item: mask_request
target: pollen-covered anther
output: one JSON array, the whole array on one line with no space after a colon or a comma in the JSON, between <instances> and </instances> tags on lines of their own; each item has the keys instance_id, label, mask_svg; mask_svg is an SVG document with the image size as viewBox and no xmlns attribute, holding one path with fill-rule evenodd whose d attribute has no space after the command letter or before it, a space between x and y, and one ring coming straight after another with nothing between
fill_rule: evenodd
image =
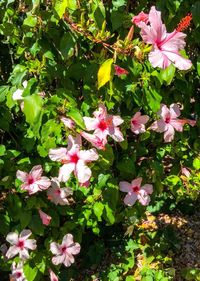
<instances>
[{"instance_id":1,"label":"pollen-covered anther","mask_svg":"<svg viewBox=\"0 0 200 281\"><path fill-rule=\"evenodd\" d=\"M189 27L192 19L192 15L190 12L188 15L181 20L176 29L176 31L180 32L183 31Z\"/></svg>"}]
</instances>

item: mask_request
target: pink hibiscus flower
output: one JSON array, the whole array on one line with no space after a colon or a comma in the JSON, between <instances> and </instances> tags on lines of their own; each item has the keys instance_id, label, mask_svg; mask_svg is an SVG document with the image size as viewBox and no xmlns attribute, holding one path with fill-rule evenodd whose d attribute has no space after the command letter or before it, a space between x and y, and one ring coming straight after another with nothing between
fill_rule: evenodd
<instances>
[{"instance_id":1,"label":"pink hibiscus flower","mask_svg":"<svg viewBox=\"0 0 200 281\"><path fill-rule=\"evenodd\" d=\"M30 230L25 229L18 235L17 233L13 232L9 233L6 238L7 241L12 245L8 250L6 254L6 257L9 259L19 254L19 257L24 260L29 258L29 256L28 249L33 250L35 250L37 246L36 244L36 240L32 239L28 239L29 237L32 233Z\"/></svg>"},{"instance_id":2,"label":"pink hibiscus flower","mask_svg":"<svg viewBox=\"0 0 200 281\"><path fill-rule=\"evenodd\" d=\"M50 224L52 217L46 214L46 213L39 209L39 211L38 209L39 215L41 219L43 224L47 226Z\"/></svg>"},{"instance_id":3,"label":"pink hibiscus flower","mask_svg":"<svg viewBox=\"0 0 200 281\"><path fill-rule=\"evenodd\" d=\"M118 126L124 122L122 118L120 116L116 116L107 114L107 111L104 105L100 104L98 111L93 112L94 118L88 117L83 117L85 124L87 130L90 131L94 130L94 135L104 142L105 144L107 141L107 135L111 136L114 140L118 142L122 142L124 139L122 134Z\"/></svg>"},{"instance_id":4,"label":"pink hibiscus flower","mask_svg":"<svg viewBox=\"0 0 200 281\"><path fill-rule=\"evenodd\" d=\"M88 163L92 161L96 161L98 158L98 154L96 150L95 149L85 150L80 150L81 144L81 137L79 134L75 139L70 135L69 134L68 141L68 147L66 148L50 149L49 154L50 159L54 161L58 161L64 164L60 169L59 171L59 175L58 177L59 181L65 182L70 178L70 174L74 171L74 175L78 178L79 183L83 183L87 182L90 178L92 174L91 170L87 165Z\"/></svg>"},{"instance_id":5,"label":"pink hibiscus flower","mask_svg":"<svg viewBox=\"0 0 200 281\"><path fill-rule=\"evenodd\" d=\"M85 132L81 132L80 135L83 137L88 141L95 147L98 149L103 150L105 150L105 146L107 142L106 138L102 139L97 135L95 134L90 134Z\"/></svg>"},{"instance_id":6,"label":"pink hibiscus flower","mask_svg":"<svg viewBox=\"0 0 200 281\"><path fill-rule=\"evenodd\" d=\"M21 185L21 189L23 190L27 190L29 194L30 195L35 193L39 191L45 190L51 185L51 181L46 177L42 176L42 171L43 173L42 166L41 165L35 166L34 166L29 173L24 172L19 170L17 172L16 177L24 183Z\"/></svg>"},{"instance_id":7,"label":"pink hibiscus flower","mask_svg":"<svg viewBox=\"0 0 200 281\"><path fill-rule=\"evenodd\" d=\"M137 199L142 205L148 205L150 201L150 197L149 194L152 194L153 190L153 186L150 184L146 184L143 186L141 186L142 178L140 178L142 177L134 179L131 183L125 182L127 181L122 181L119 183L120 189L121 191L126 192L127 192L127 194L124 199L124 203L129 206L133 206Z\"/></svg>"},{"instance_id":8,"label":"pink hibiscus flower","mask_svg":"<svg viewBox=\"0 0 200 281\"><path fill-rule=\"evenodd\" d=\"M136 112L134 116L132 117L131 122L131 131L136 134L142 133L146 131L145 128L145 124L148 122L149 118L147 115L141 115L141 113L140 112Z\"/></svg>"},{"instance_id":9,"label":"pink hibiscus flower","mask_svg":"<svg viewBox=\"0 0 200 281\"><path fill-rule=\"evenodd\" d=\"M181 174L187 177L188 179L191 175L191 174L188 168L184 167L182 167L181 170Z\"/></svg>"},{"instance_id":10,"label":"pink hibiscus flower","mask_svg":"<svg viewBox=\"0 0 200 281\"><path fill-rule=\"evenodd\" d=\"M73 255L75 255L79 254L80 250L80 244L78 243L74 243L72 234L68 234L63 237L62 244L60 245L54 242L53 241L50 245L50 248L51 252L55 255L52 259L52 263L56 265L64 263L63 264L67 267L69 267L73 262L74 264L74 259Z\"/></svg>"},{"instance_id":11,"label":"pink hibiscus flower","mask_svg":"<svg viewBox=\"0 0 200 281\"><path fill-rule=\"evenodd\" d=\"M60 184L57 178L53 178L51 187L47 190L47 195L49 200L55 204L58 205L68 205L70 204L67 198L68 196L72 194L72 190L68 187L62 188L60 188Z\"/></svg>"},{"instance_id":12,"label":"pink hibiscus flower","mask_svg":"<svg viewBox=\"0 0 200 281\"><path fill-rule=\"evenodd\" d=\"M126 75L130 73L125 69L117 65L114 65L115 75L117 75L119 77L122 75Z\"/></svg>"},{"instance_id":13,"label":"pink hibiscus flower","mask_svg":"<svg viewBox=\"0 0 200 281\"><path fill-rule=\"evenodd\" d=\"M143 22L146 24L148 23L149 15L145 13L143 11L141 12L136 16L135 15L132 19L132 24L133 22L136 26L140 27L140 23Z\"/></svg>"},{"instance_id":14,"label":"pink hibiscus flower","mask_svg":"<svg viewBox=\"0 0 200 281\"><path fill-rule=\"evenodd\" d=\"M196 124L196 120L182 119L177 119L180 115L180 110L177 104L171 104L169 109L166 105L162 104L161 107L160 112L159 110L158 114L160 117L160 119L156 121L149 127L157 132L164 132L164 141L166 142L170 142L174 139L175 131L175 130L181 132L183 131L183 126L187 123L193 126Z\"/></svg>"},{"instance_id":15,"label":"pink hibiscus flower","mask_svg":"<svg viewBox=\"0 0 200 281\"><path fill-rule=\"evenodd\" d=\"M50 281L59 281L59 280L55 273L50 269L49 268Z\"/></svg>"},{"instance_id":16,"label":"pink hibiscus flower","mask_svg":"<svg viewBox=\"0 0 200 281\"><path fill-rule=\"evenodd\" d=\"M13 261L12 268L12 274L10 276L10 280L15 281L27 281L27 279L25 277L23 270L23 263L21 262L16 265L15 261L14 263Z\"/></svg>"},{"instance_id":17,"label":"pink hibiscus flower","mask_svg":"<svg viewBox=\"0 0 200 281\"><path fill-rule=\"evenodd\" d=\"M167 33L166 28L161 19L161 12L157 11L153 5L150 11L148 19L150 20L148 25L144 22L140 22L139 26L141 29L141 35L144 42L153 46L152 50L149 54L149 60L153 67L159 67L165 69L171 64L172 64L176 67L181 70L186 70L191 68L192 64L190 60L185 58L180 55L179 50L183 50L186 44L184 40L187 35L175 29L172 33Z\"/></svg>"}]
</instances>

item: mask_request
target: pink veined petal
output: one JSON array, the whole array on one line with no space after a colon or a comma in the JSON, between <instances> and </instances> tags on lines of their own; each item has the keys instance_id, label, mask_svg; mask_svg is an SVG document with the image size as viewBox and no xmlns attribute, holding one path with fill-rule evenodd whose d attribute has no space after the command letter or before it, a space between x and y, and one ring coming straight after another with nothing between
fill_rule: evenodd
<instances>
[{"instance_id":1,"label":"pink veined petal","mask_svg":"<svg viewBox=\"0 0 200 281\"><path fill-rule=\"evenodd\" d=\"M113 116L112 117L112 121L114 126L118 126L122 124L124 121L120 116L116 115L115 115Z\"/></svg>"},{"instance_id":2,"label":"pink veined petal","mask_svg":"<svg viewBox=\"0 0 200 281\"><path fill-rule=\"evenodd\" d=\"M40 190L38 185L36 181L35 183L34 183L30 185L25 185L27 186L23 185L22 184L21 189L27 190L29 194L30 195L31 195L39 191Z\"/></svg>"},{"instance_id":3,"label":"pink veined petal","mask_svg":"<svg viewBox=\"0 0 200 281\"><path fill-rule=\"evenodd\" d=\"M93 111L93 115L97 118L101 118L106 119L107 115L107 111L106 107L102 104L100 104L98 110L94 112Z\"/></svg>"},{"instance_id":4,"label":"pink veined petal","mask_svg":"<svg viewBox=\"0 0 200 281\"><path fill-rule=\"evenodd\" d=\"M53 161L57 161L61 162L59 161L64 160L66 159L67 149L65 148L58 148L54 149L50 149L49 152L49 158Z\"/></svg>"},{"instance_id":5,"label":"pink veined petal","mask_svg":"<svg viewBox=\"0 0 200 281\"><path fill-rule=\"evenodd\" d=\"M164 141L167 142L171 142L174 138L175 131L174 130L173 126L169 124L167 124L167 129L164 133Z\"/></svg>"},{"instance_id":6,"label":"pink veined petal","mask_svg":"<svg viewBox=\"0 0 200 281\"><path fill-rule=\"evenodd\" d=\"M14 232L12 232L8 233L8 235L6 237L6 241L7 241L12 245L16 245L18 241L18 234Z\"/></svg>"},{"instance_id":7,"label":"pink veined petal","mask_svg":"<svg viewBox=\"0 0 200 281\"><path fill-rule=\"evenodd\" d=\"M25 242L25 247L29 249L34 250L37 248L36 241L37 240L31 239L27 239Z\"/></svg>"},{"instance_id":8,"label":"pink veined petal","mask_svg":"<svg viewBox=\"0 0 200 281\"><path fill-rule=\"evenodd\" d=\"M186 44L184 38L185 40L186 34L185 34L181 32L177 32L175 29L172 33L168 33L165 39L164 39L160 45L162 50L171 51L176 51L184 49Z\"/></svg>"},{"instance_id":9,"label":"pink veined petal","mask_svg":"<svg viewBox=\"0 0 200 281\"><path fill-rule=\"evenodd\" d=\"M75 168L75 164L73 163L67 163L69 164L64 164L59 170L59 174L58 178L60 182L64 182L68 181L72 172L72 170L73 172Z\"/></svg>"},{"instance_id":10,"label":"pink veined petal","mask_svg":"<svg viewBox=\"0 0 200 281\"><path fill-rule=\"evenodd\" d=\"M137 194L135 193L129 193L125 196L124 201L125 205L129 206L133 206L136 201L138 198L137 199Z\"/></svg>"},{"instance_id":11,"label":"pink veined petal","mask_svg":"<svg viewBox=\"0 0 200 281\"><path fill-rule=\"evenodd\" d=\"M61 264L63 263L65 259L65 255L63 254L61 255L59 255L52 258L52 263L56 265Z\"/></svg>"},{"instance_id":12,"label":"pink veined petal","mask_svg":"<svg viewBox=\"0 0 200 281\"><path fill-rule=\"evenodd\" d=\"M72 246L67 249L67 252L73 255L76 255L80 253L80 250L81 248L79 243L74 243Z\"/></svg>"},{"instance_id":13,"label":"pink veined petal","mask_svg":"<svg viewBox=\"0 0 200 281\"><path fill-rule=\"evenodd\" d=\"M24 249L19 251L19 257L23 260L25 260L29 258L29 254L27 249L25 247Z\"/></svg>"},{"instance_id":14,"label":"pink veined petal","mask_svg":"<svg viewBox=\"0 0 200 281\"><path fill-rule=\"evenodd\" d=\"M160 42L165 39L166 35L166 28L164 24L162 23L161 16L161 12L156 10L155 7L156 6L152 6L150 11L149 14L149 20L151 27L152 34L154 31L155 33L157 42Z\"/></svg>"},{"instance_id":15,"label":"pink veined petal","mask_svg":"<svg viewBox=\"0 0 200 281\"><path fill-rule=\"evenodd\" d=\"M40 178L42 174L43 170L41 165L36 165L38 166L34 166L31 170L30 173L34 179L35 180L40 179Z\"/></svg>"},{"instance_id":16,"label":"pink veined petal","mask_svg":"<svg viewBox=\"0 0 200 281\"><path fill-rule=\"evenodd\" d=\"M23 239L24 240L28 239L28 237L30 237L32 233L29 229L25 229L20 233L19 237Z\"/></svg>"},{"instance_id":17,"label":"pink veined petal","mask_svg":"<svg viewBox=\"0 0 200 281\"><path fill-rule=\"evenodd\" d=\"M98 119L93 118L89 117L83 117L84 122L86 127L86 130L91 131L91 130L95 130L98 126L98 121L99 123Z\"/></svg>"},{"instance_id":18,"label":"pink veined petal","mask_svg":"<svg viewBox=\"0 0 200 281\"><path fill-rule=\"evenodd\" d=\"M131 124L131 131L136 134L144 133L146 131L145 127L146 126L142 124L138 125L135 126Z\"/></svg>"},{"instance_id":19,"label":"pink veined petal","mask_svg":"<svg viewBox=\"0 0 200 281\"><path fill-rule=\"evenodd\" d=\"M168 58L167 54L162 51L158 50L153 50L155 51L151 51L148 56L149 60L153 67L158 67L164 69L165 69L172 63L170 59Z\"/></svg>"},{"instance_id":20,"label":"pink veined petal","mask_svg":"<svg viewBox=\"0 0 200 281\"><path fill-rule=\"evenodd\" d=\"M96 149L91 149L89 150L81 150L80 153L80 158L85 162L89 162L98 160L98 156L99 157L97 152Z\"/></svg>"},{"instance_id":21,"label":"pink veined petal","mask_svg":"<svg viewBox=\"0 0 200 281\"><path fill-rule=\"evenodd\" d=\"M68 247L74 243L73 239L73 235L71 234L67 234L63 237L62 244L63 244L67 247Z\"/></svg>"},{"instance_id":22,"label":"pink veined petal","mask_svg":"<svg viewBox=\"0 0 200 281\"><path fill-rule=\"evenodd\" d=\"M28 173L18 170L16 174L16 177L23 182L26 182L28 177Z\"/></svg>"},{"instance_id":23,"label":"pink veined petal","mask_svg":"<svg viewBox=\"0 0 200 281\"><path fill-rule=\"evenodd\" d=\"M185 119L188 124L192 126L192 127L196 125L196 121L195 120Z\"/></svg>"},{"instance_id":24,"label":"pink veined petal","mask_svg":"<svg viewBox=\"0 0 200 281\"><path fill-rule=\"evenodd\" d=\"M167 130L167 126L163 119L162 119L155 121L151 126L150 128L153 130L157 131L155 132L159 132L161 133Z\"/></svg>"},{"instance_id":25,"label":"pink veined petal","mask_svg":"<svg viewBox=\"0 0 200 281\"><path fill-rule=\"evenodd\" d=\"M94 133L98 138L102 140L106 140L107 142L107 135L109 134L108 129L103 130L103 131L98 128L98 129L95 130ZM114 133L114 127L112 127L113 129L112 133Z\"/></svg>"},{"instance_id":26,"label":"pink veined petal","mask_svg":"<svg viewBox=\"0 0 200 281\"><path fill-rule=\"evenodd\" d=\"M19 253L19 248L16 246L11 246L8 250L6 254L6 257L9 259L15 256Z\"/></svg>"},{"instance_id":27,"label":"pink veined petal","mask_svg":"<svg viewBox=\"0 0 200 281\"><path fill-rule=\"evenodd\" d=\"M114 132L110 131L110 128L109 130L109 134L116 142L120 142L124 141L124 138L122 133L119 128L115 127L113 128L114 130Z\"/></svg>"},{"instance_id":28,"label":"pink veined petal","mask_svg":"<svg viewBox=\"0 0 200 281\"><path fill-rule=\"evenodd\" d=\"M132 189L131 184L125 181L122 181L119 183L120 191L125 192L130 192Z\"/></svg>"},{"instance_id":29,"label":"pink veined petal","mask_svg":"<svg viewBox=\"0 0 200 281\"><path fill-rule=\"evenodd\" d=\"M77 176L79 183L83 183L87 182L90 178L92 174L91 169L85 165L85 163L83 161L79 160L76 166L75 172L75 176Z\"/></svg>"},{"instance_id":30,"label":"pink veined petal","mask_svg":"<svg viewBox=\"0 0 200 281\"><path fill-rule=\"evenodd\" d=\"M170 121L170 125L172 125L176 131L182 132L183 131L183 127L186 122L182 122L182 120L177 119L173 119Z\"/></svg>"},{"instance_id":31,"label":"pink veined petal","mask_svg":"<svg viewBox=\"0 0 200 281\"><path fill-rule=\"evenodd\" d=\"M190 177L191 175L190 171L186 168L184 167L181 168L181 173L187 177Z\"/></svg>"},{"instance_id":32,"label":"pink veined petal","mask_svg":"<svg viewBox=\"0 0 200 281\"><path fill-rule=\"evenodd\" d=\"M132 179L131 186L132 187L140 187L142 182L142 177L138 177L140 178L137 178L133 180Z\"/></svg>"},{"instance_id":33,"label":"pink veined petal","mask_svg":"<svg viewBox=\"0 0 200 281\"><path fill-rule=\"evenodd\" d=\"M50 250L52 253L52 254L56 255L60 255L61 253L59 246L60 245L55 242L51 242L53 243L50 243Z\"/></svg>"},{"instance_id":34,"label":"pink veined petal","mask_svg":"<svg viewBox=\"0 0 200 281\"><path fill-rule=\"evenodd\" d=\"M187 70L191 68L192 66L192 62L190 60L183 57L177 52L176 51L172 52L174 51L167 51L163 50L162 53L163 55L167 56L167 57L174 65L176 67L180 70Z\"/></svg>"},{"instance_id":35,"label":"pink veined petal","mask_svg":"<svg viewBox=\"0 0 200 281\"><path fill-rule=\"evenodd\" d=\"M154 30L152 30L150 26L145 24L144 22L140 22L140 26L138 26L142 29L141 30L140 34L142 38L145 43L154 45L156 41L156 34Z\"/></svg>"},{"instance_id":36,"label":"pink veined petal","mask_svg":"<svg viewBox=\"0 0 200 281\"><path fill-rule=\"evenodd\" d=\"M144 191L148 194L152 194L153 192L153 185L149 184L146 184L142 186L141 189L146 190Z\"/></svg>"},{"instance_id":37,"label":"pink veined petal","mask_svg":"<svg viewBox=\"0 0 200 281\"><path fill-rule=\"evenodd\" d=\"M73 255L69 254L71 253L66 253L65 258L63 262L63 264L67 267L69 267L73 262L74 264L74 259Z\"/></svg>"},{"instance_id":38,"label":"pink veined petal","mask_svg":"<svg viewBox=\"0 0 200 281\"><path fill-rule=\"evenodd\" d=\"M106 146L107 141L106 139L102 139L100 138L95 134L90 134L85 132L81 132L81 136L83 137L90 142L92 142L90 143L98 149L104 150L105 148L105 144Z\"/></svg>"},{"instance_id":39,"label":"pink veined petal","mask_svg":"<svg viewBox=\"0 0 200 281\"><path fill-rule=\"evenodd\" d=\"M180 110L179 106L176 104L172 104L171 106L170 104L170 108L169 111L170 109L170 114L171 118L175 118L179 117L181 113Z\"/></svg>"},{"instance_id":40,"label":"pink veined petal","mask_svg":"<svg viewBox=\"0 0 200 281\"><path fill-rule=\"evenodd\" d=\"M139 111L137 112L136 112L132 118L132 120L139 120L137 119L141 116L141 112Z\"/></svg>"},{"instance_id":41,"label":"pink veined petal","mask_svg":"<svg viewBox=\"0 0 200 281\"><path fill-rule=\"evenodd\" d=\"M48 226L50 224L52 217L46 214L46 213L39 209L38 212L39 210L39 215L41 219L43 224Z\"/></svg>"},{"instance_id":42,"label":"pink veined petal","mask_svg":"<svg viewBox=\"0 0 200 281\"><path fill-rule=\"evenodd\" d=\"M150 200L150 198L148 194L147 195L146 191L141 189L139 192L138 196L138 200L141 204L145 206L149 204Z\"/></svg>"},{"instance_id":43,"label":"pink veined petal","mask_svg":"<svg viewBox=\"0 0 200 281\"><path fill-rule=\"evenodd\" d=\"M49 178L45 177L41 177L41 179L36 181L35 183L38 185L41 190L45 190L48 189L51 184L51 182Z\"/></svg>"},{"instance_id":44,"label":"pink veined petal","mask_svg":"<svg viewBox=\"0 0 200 281\"><path fill-rule=\"evenodd\" d=\"M59 281L59 280L55 273L49 268L50 281Z\"/></svg>"},{"instance_id":45,"label":"pink veined petal","mask_svg":"<svg viewBox=\"0 0 200 281\"><path fill-rule=\"evenodd\" d=\"M60 119L63 123L67 129L73 129L75 126L75 124L73 120L69 118L67 118L63 116L63 117L60 118Z\"/></svg>"},{"instance_id":46,"label":"pink veined petal","mask_svg":"<svg viewBox=\"0 0 200 281\"><path fill-rule=\"evenodd\" d=\"M146 124L149 120L149 116L145 115L141 115L143 116L138 117L138 122L141 124Z\"/></svg>"}]
</instances>

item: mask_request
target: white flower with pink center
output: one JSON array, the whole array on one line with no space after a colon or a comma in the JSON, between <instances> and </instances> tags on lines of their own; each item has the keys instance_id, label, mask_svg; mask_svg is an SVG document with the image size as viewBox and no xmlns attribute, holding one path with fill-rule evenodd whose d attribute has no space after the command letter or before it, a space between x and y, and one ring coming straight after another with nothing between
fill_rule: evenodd
<instances>
[{"instance_id":1,"label":"white flower with pink center","mask_svg":"<svg viewBox=\"0 0 200 281\"><path fill-rule=\"evenodd\" d=\"M25 277L23 270L23 263L21 262L16 265L15 261L14 263L13 261L12 268L12 274L10 276L10 280L15 281L27 281L27 279Z\"/></svg>"},{"instance_id":2,"label":"white flower with pink center","mask_svg":"<svg viewBox=\"0 0 200 281\"><path fill-rule=\"evenodd\" d=\"M149 194L152 194L153 190L153 186L150 184L146 184L142 186L141 187L142 179L141 177L134 179L131 183L125 182L127 181L122 181L119 183L120 191L125 192L127 192L127 194L124 199L124 203L129 206L133 206L133 205L137 200L143 205L148 205L150 201L150 197Z\"/></svg>"},{"instance_id":3,"label":"white flower with pink center","mask_svg":"<svg viewBox=\"0 0 200 281\"><path fill-rule=\"evenodd\" d=\"M131 122L131 131L136 134L143 133L147 130L145 130L145 125L148 121L149 120L149 116L145 115L141 115L141 113L140 112L136 112L134 116L132 117Z\"/></svg>"},{"instance_id":4,"label":"white flower with pink center","mask_svg":"<svg viewBox=\"0 0 200 281\"><path fill-rule=\"evenodd\" d=\"M185 45L186 45L185 40L186 34L177 30L175 30L171 33L167 33L166 26L162 23L161 16L161 12L157 11L154 6L152 6L148 16L145 20L140 20L138 25L141 29L141 35L144 42L152 45L152 50L149 54L149 60L153 67L159 67L165 69L171 64L172 64L176 67L181 70L187 70L191 68L192 64L190 60L183 57L179 52L180 50L184 49Z\"/></svg>"},{"instance_id":5,"label":"white flower with pink center","mask_svg":"<svg viewBox=\"0 0 200 281\"><path fill-rule=\"evenodd\" d=\"M72 191L71 188L68 187L60 188L60 183L57 178L53 178L52 181L51 187L47 190L47 196L50 201L57 205L68 205L70 204L67 198L68 196L72 195Z\"/></svg>"},{"instance_id":6,"label":"white flower with pink center","mask_svg":"<svg viewBox=\"0 0 200 281\"><path fill-rule=\"evenodd\" d=\"M119 116L111 115L107 114L107 111L104 105L101 104L98 110L93 113L94 117L95 118L87 117L83 117L85 124L86 128L89 132L94 130L93 134L105 143L107 143L107 136L108 136L112 137L115 141L120 142L124 140L123 136L118 126L122 124L125 121Z\"/></svg>"},{"instance_id":7,"label":"white flower with pink center","mask_svg":"<svg viewBox=\"0 0 200 281\"><path fill-rule=\"evenodd\" d=\"M6 257L9 259L19 254L19 257L24 260L29 258L29 256L28 249L33 250L35 250L37 246L36 244L36 240L32 239L28 239L29 237L33 233L29 230L25 229L18 235L17 233L13 232L9 233L6 238L7 241L12 245L8 250L6 254Z\"/></svg>"},{"instance_id":8,"label":"white flower with pink center","mask_svg":"<svg viewBox=\"0 0 200 281\"><path fill-rule=\"evenodd\" d=\"M96 150L95 149L85 150L81 150L81 136L79 135L78 134L76 138L74 138L70 135L69 134L68 141L68 147L64 148L50 149L49 154L49 156L51 160L60 162L65 165L60 168L59 173L58 180L62 182L66 182L70 177L71 173L74 172L74 175L77 177L80 184L83 184L89 180L92 174L91 169L86 165L89 163L98 159L98 154Z\"/></svg>"},{"instance_id":9,"label":"white flower with pink center","mask_svg":"<svg viewBox=\"0 0 200 281\"><path fill-rule=\"evenodd\" d=\"M62 243L61 245L56 243L57 242L53 242L50 244L50 248L51 252L55 255L52 259L52 263L56 265L64 263L63 264L67 267L69 267L73 262L74 264L74 255L75 255L79 254L80 250L80 244L73 241L73 236L72 234L68 234L63 237Z\"/></svg>"},{"instance_id":10,"label":"white flower with pink center","mask_svg":"<svg viewBox=\"0 0 200 281\"><path fill-rule=\"evenodd\" d=\"M75 123L72 119L64 117L63 115L60 119L63 123L67 129L74 129L75 127Z\"/></svg>"},{"instance_id":11,"label":"white flower with pink center","mask_svg":"<svg viewBox=\"0 0 200 281\"><path fill-rule=\"evenodd\" d=\"M28 191L29 195L33 194L39 191L46 190L51 185L51 181L47 177L43 176L42 175L43 170L41 165L36 165L38 166L34 166L29 173L24 172L19 170L17 172L16 177L24 183L21 185L21 189L24 190Z\"/></svg>"},{"instance_id":12,"label":"white flower with pink center","mask_svg":"<svg viewBox=\"0 0 200 281\"><path fill-rule=\"evenodd\" d=\"M173 104L168 108L166 105L162 104L161 107L160 111L158 113L158 117L159 115L160 119L156 121L151 125L151 129L161 133L164 132L164 141L166 142L170 142L174 139L175 131L182 132L183 130L183 126L187 123L193 126L196 124L196 120L182 119L177 119L180 115L180 110L178 105L177 104Z\"/></svg>"}]
</instances>

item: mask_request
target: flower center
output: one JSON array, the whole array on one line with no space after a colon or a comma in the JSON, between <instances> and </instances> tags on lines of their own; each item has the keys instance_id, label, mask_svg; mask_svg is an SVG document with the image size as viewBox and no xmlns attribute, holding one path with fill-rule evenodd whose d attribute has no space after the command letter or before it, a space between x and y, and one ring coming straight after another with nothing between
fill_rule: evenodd
<instances>
[{"instance_id":1,"label":"flower center","mask_svg":"<svg viewBox=\"0 0 200 281\"><path fill-rule=\"evenodd\" d=\"M18 271L17 273L16 271L16 278L18 278L22 277L22 273Z\"/></svg>"},{"instance_id":2,"label":"flower center","mask_svg":"<svg viewBox=\"0 0 200 281\"><path fill-rule=\"evenodd\" d=\"M166 117L165 119L165 123L168 123L166 124L170 123L171 118L170 117Z\"/></svg>"},{"instance_id":3,"label":"flower center","mask_svg":"<svg viewBox=\"0 0 200 281\"><path fill-rule=\"evenodd\" d=\"M61 190L60 189L56 189L55 193L56 195L60 195L61 194Z\"/></svg>"},{"instance_id":4,"label":"flower center","mask_svg":"<svg viewBox=\"0 0 200 281\"><path fill-rule=\"evenodd\" d=\"M78 162L79 158L80 157L76 154L78 153L73 153L75 154L70 155L70 161L71 163L75 163L76 164Z\"/></svg>"},{"instance_id":5,"label":"flower center","mask_svg":"<svg viewBox=\"0 0 200 281\"><path fill-rule=\"evenodd\" d=\"M24 241L23 240L19 240L17 246L18 247L22 249L24 248Z\"/></svg>"},{"instance_id":6,"label":"flower center","mask_svg":"<svg viewBox=\"0 0 200 281\"><path fill-rule=\"evenodd\" d=\"M67 249L66 245L65 247L64 245L61 249L62 253L65 253Z\"/></svg>"},{"instance_id":7,"label":"flower center","mask_svg":"<svg viewBox=\"0 0 200 281\"><path fill-rule=\"evenodd\" d=\"M140 189L138 186L133 186L135 187L132 187L133 192L138 193Z\"/></svg>"},{"instance_id":8,"label":"flower center","mask_svg":"<svg viewBox=\"0 0 200 281\"><path fill-rule=\"evenodd\" d=\"M102 131L106 130L108 128L108 124L105 122L107 121L101 120L98 125L98 128Z\"/></svg>"},{"instance_id":9,"label":"flower center","mask_svg":"<svg viewBox=\"0 0 200 281\"><path fill-rule=\"evenodd\" d=\"M30 185L34 183L34 178L31 176L29 176L28 179L28 184Z\"/></svg>"}]
</instances>

